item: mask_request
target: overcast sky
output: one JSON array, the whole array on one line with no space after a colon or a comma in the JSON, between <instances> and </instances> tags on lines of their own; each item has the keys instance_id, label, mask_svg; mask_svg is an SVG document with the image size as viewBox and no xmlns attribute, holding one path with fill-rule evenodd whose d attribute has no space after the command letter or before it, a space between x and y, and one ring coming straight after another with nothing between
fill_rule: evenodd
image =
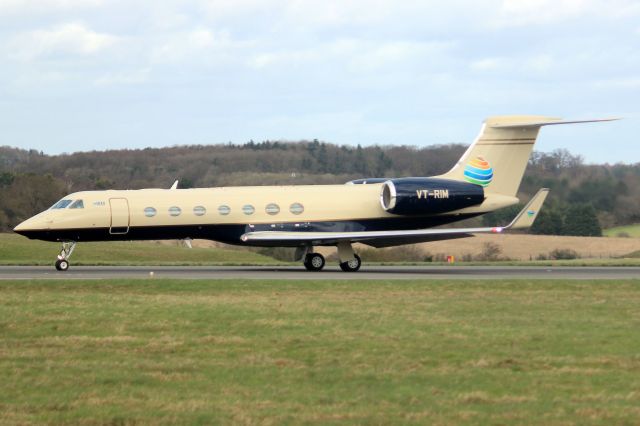
<instances>
[{"instance_id":1,"label":"overcast sky","mask_svg":"<svg viewBox=\"0 0 640 426\"><path fill-rule=\"evenodd\" d=\"M401 144L471 143L486 116L506 114L540 114L574 119L618 116L626 118L619 122L544 128L536 148L545 152L564 147L592 162L640 162L640 2L636 0L451 0L445 1L385 0L147 0L0 0L0 144L54 153L117 148L276 140L318 139L339 144Z\"/></svg>"}]
</instances>

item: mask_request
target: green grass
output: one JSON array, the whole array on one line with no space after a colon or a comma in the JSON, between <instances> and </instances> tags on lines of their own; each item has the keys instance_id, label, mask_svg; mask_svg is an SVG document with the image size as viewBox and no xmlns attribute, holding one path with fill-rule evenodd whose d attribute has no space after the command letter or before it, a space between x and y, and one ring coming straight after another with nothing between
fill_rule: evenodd
<instances>
[{"instance_id":1,"label":"green grass","mask_svg":"<svg viewBox=\"0 0 640 426\"><path fill-rule=\"evenodd\" d=\"M636 260L640 260L640 250L628 254L627 256L628 258L632 258Z\"/></svg>"},{"instance_id":2,"label":"green grass","mask_svg":"<svg viewBox=\"0 0 640 426\"><path fill-rule=\"evenodd\" d=\"M189 281L148 279L120 281L0 281L0 424L212 424L338 424L637 424L640 414L640 281L428 281L365 282Z\"/></svg>"},{"instance_id":3,"label":"green grass","mask_svg":"<svg viewBox=\"0 0 640 426\"><path fill-rule=\"evenodd\" d=\"M99 242L95 243L81 243L77 245L71 259L72 265L217 265L221 264L232 265L269 265L282 263L270 257L246 250L240 250L209 248L196 248L190 249L176 242L175 246L163 245L150 242ZM0 264L9 265L52 265L61 247L60 243L55 243L31 240L16 234L0 234Z\"/></svg>"},{"instance_id":4,"label":"green grass","mask_svg":"<svg viewBox=\"0 0 640 426\"><path fill-rule=\"evenodd\" d=\"M630 225L611 228L603 230L603 236L614 237L620 236L620 233L630 237L639 238L640 236L640 224L633 224L635 225Z\"/></svg>"},{"instance_id":5,"label":"green grass","mask_svg":"<svg viewBox=\"0 0 640 426\"><path fill-rule=\"evenodd\" d=\"M163 245L150 242L98 242L78 244L71 259L72 265L223 265L268 265L299 264L297 263L285 262L244 249L195 248L189 249L176 242L175 246ZM60 244L31 240L15 234L0 233L0 265L52 265L60 249ZM624 258L616 259L589 259L532 261L458 262L453 265L466 266L483 265L500 266L640 266L640 256L635 252ZM369 265L444 265L447 263L437 262L430 263L411 261L370 261L365 254L363 261Z\"/></svg>"}]
</instances>

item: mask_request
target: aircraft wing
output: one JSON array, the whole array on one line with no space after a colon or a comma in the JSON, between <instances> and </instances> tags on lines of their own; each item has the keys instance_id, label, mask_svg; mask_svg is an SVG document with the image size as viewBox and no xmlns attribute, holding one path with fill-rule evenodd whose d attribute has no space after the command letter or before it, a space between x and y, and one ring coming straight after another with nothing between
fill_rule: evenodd
<instances>
[{"instance_id":1,"label":"aircraft wing","mask_svg":"<svg viewBox=\"0 0 640 426\"><path fill-rule=\"evenodd\" d=\"M246 242L285 243L307 243L311 245L329 245L336 244L341 241L359 242L376 247L384 247L403 244L443 240L468 237L478 233L499 233L511 229L521 229L530 227L537 216L549 190L544 188L539 191L508 225L503 227L448 228L440 229L427 229L341 232L269 231L261 231L249 232L242 235L241 239Z\"/></svg>"}]
</instances>

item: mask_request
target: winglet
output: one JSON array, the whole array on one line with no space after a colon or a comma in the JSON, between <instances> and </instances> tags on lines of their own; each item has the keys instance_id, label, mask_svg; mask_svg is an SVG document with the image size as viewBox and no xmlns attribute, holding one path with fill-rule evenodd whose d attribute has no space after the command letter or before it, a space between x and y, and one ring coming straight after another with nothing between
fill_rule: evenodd
<instances>
[{"instance_id":1,"label":"winglet","mask_svg":"<svg viewBox=\"0 0 640 426\"><path fill-rule=\"evenodd\" d=\"M542 206L549 192L549 188L541 188L518 214L509 225L501 229L520 229L529 228L534 222L539 213Z\"/></svg>"},{"instance_id":2,"label":"winglet","mask_svg":"<svg viewBox=\"0 0 640 426\"><path fill-rule=\"evenodd\" d=\"M174 190L177 189L178 183L180 181L176 180L170 188L170 190Z\"/></svg>"}]
</instances>

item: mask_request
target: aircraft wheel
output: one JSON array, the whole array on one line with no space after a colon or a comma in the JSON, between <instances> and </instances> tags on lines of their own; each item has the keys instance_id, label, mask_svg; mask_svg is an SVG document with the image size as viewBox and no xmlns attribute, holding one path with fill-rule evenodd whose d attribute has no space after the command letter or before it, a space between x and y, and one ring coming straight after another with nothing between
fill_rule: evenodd
<instances>
[{"instance_id":1,"label":"aircraft wheel","mask_svg":"<svg viewBox=\"0 0 640 426\"><path fill-rule=\"evenodd\" d=\"M55 266L56 270L61 271L67 271L69 267L69 263L68 261L63 259L60 259L56 261Z\"/></svg>"},{"instance_id":2,"label":"aircraft wheel","mask_svg":"<svg viewBox=\"0 0 640 426\"><path fill-rule=\"evenodd\" d=\"M307 270L312 271L318 271L322 270L325 265L325 259L321 254L317 253L310 253L305 256L304 265Z\"/></svg>"},{"instance_id":3,"label":"aircraft wheel","mask_svg":"<svg viewBox=\"0 0 640 426\"><path fill-rule=\"evenodd\" d=\"M350 261L340 263L340 268L345 272L355 272L359 270L361 266L362 262L360 257L356 254L355 253L354 258L355 259L348 260Z\"/></svg>"}]
</instances>

